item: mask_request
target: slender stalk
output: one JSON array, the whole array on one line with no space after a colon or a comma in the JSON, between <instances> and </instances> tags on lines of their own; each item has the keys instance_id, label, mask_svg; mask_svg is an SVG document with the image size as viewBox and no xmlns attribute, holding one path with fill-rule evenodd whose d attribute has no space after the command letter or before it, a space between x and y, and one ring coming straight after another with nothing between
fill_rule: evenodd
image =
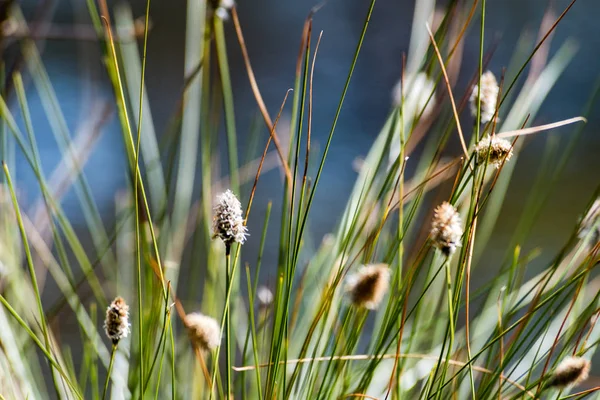
<instances>
[{"instance_id":1,"label":"slender stalk","mask_svg":"<svg viewBox=\"0 0 600 400\"><path fill-rule=\"evenodd\" d=\"M446 278L447 292L448 304L449 326L450 340L448 346L447 354L444 367L442 371L442 379L441 377L440 382L444 381L446 371L448 368L449 364L447 360L451 358L452 353L454 344L455 330L455 313L453 301L452 281L450 269L450 262L448 257L445 261ZM441 391L437 392L441 395Z\"/></svg>"},{"instance_id":2,"label":"slender stalk","mask_svg":"<svg viewBox=\"0 0 600 400\"><path fill-rule=\"evenodd\" d=\"M146 5L142 66L140 81L138 120L137 139L136 147L134 155L135 159L134 186L135 232L135 253L137 278L138 316L139 332L140 360L139 366L140 372L140 389L143 397L145 389L144 378L145 380L145 359L143 341L143 310L141 260L140 225L140 212L139 191L138 186L141 179L139 165L139 160L141 137L141 131L143 114L144 94L147 45L148 35L148 29L150 6L150 0L147 0ZM111 355L111 367L115 350L113 346L113 355ZM167 301L165 295L165 302Z\"/></svg>"},{"instance_id":3,"label":"slender stalk","mask_svg":"<svg viewBox=\"0 0 600 400\"><path fill-rule=\"evenodd\" d=\"M217 54L217 58L222 86L223 99L224 105L227 139L229 165L230 187L234 193L239 194L239 184L238 161L237 140L234 109L233 94L230 77L228 60L223 25L223 21L215 15L214 19L214 31Z\"/></svg>"},{"instance_id":4,"label":"slender stalk","mask_svg":"<svg viewBox=\"0 0 600 400\"><path fill-rule=\"evenodd\" d=\"M482 0L481 9L480 41L479 54L478 76L477 99L477 112L475 126L475 139L477 143L480 138L481 112L481 77L483 73L483 64L484 42L485 11L486 0Z\"/></svg>"},{"instance_id":5,"label":"slender stalk","mask_svg":"<svg viewBox=\"0 0 600 400\"><path fill-rule=\"evenodd\" d=\"M251 333L252 337L252 343L255 369L257 385L257 395L259 400L262 400L262 391L260 390L261 380L259 364L258 345L258 338L256 332L254 309L254 295L256 292L256 290L252 290L251 284L251 280L249 268L247 266L246 271L249 299L249 306L250 328ZM245 386L245 382L242 381L242 385Z\"/></svg>"},{"instance_id":6,"label":"slender stalk","mask_svg":"<svg viewBox=\"0 0 600 400\"><path fill-rule=\"evenodd\" d=\"M32 284L39 315L42 331L46 345L46 349L50 352L50 343L47 324L37 280L30 247L27 238L20 209L9 170L7 165L3 160L2 164L9 189L19 228L25 251L30 277Z\"/></svg>"},{"instance_id":7,"label":"slender stalk","mask_svg":"<svg viewBox=\"0 0 600 400\"><path fill-rule=\"evenodd\" d=\"M110 362L107 370L107 374L105 382L103 391L102 400L105 400L107 394L113 366L117 348L117 344L113 344L111 353Z\"/></svg>"},{"instance_id":8,"label":"slender stalk","mask_svg":"<svg viewBox=\"0 0 600 400\"><path fill-rule=\"evenodd\" d=\"M231 314L229 304L231 300L227 297L225 307L225 327L226 349L226 365L227 369L226 374L227 378L226 385L226 395L227 399L230 399L232 393L231 380L231 333ZM231 270L230 272L231 245L227 243L226 248L226 293L229 293L231 285Z\"/></svg>"}]
</instances>

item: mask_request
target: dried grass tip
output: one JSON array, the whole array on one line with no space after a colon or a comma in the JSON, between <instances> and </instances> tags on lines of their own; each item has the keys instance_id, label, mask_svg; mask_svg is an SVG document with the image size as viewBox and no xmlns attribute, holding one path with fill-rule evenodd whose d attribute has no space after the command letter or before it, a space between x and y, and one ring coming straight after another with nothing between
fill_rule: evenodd
<instances>
[{"instance_id":1,"label":"dried grass tip","mask_svg":"<svg viewBox=\"0 0 600 400\"><path fill-rule=\"evenodd\" d=\"M247 229L244 225L244 220L242 216L242 211L241 204L235 195L231 190L228 190L217 196L217 204L214 209L213 228L214 237L219 237L226 245L230 245L236 242L242 244L246 241Z\"/></svg>"},{"instance_id":2,"label":"dried grass tip","mask_svg":"<svg viewBox=\"0 0 600 400\"><path fill-rule=\"evenodd\" d=\"M480 164L488 162L499 169L503 162L510 160L512 156L512 146L510 142L504 139L494 136L490 138L490 136L484 136L475 147L477 163Z\"/></svg>"},{"instance_id":3,"label":"dried grass tip","mask_svg":"<svg viewBox=\"0 0 600 400\"><path fill-rule=\"evenodd\" d=\"M445 202L434 209L434 216L431 229L431 236L434 246L441 250L446 256L452 255L460 244L460 240L463 234L462 223L460 216L455 208L449 202Z\"/></svg>"},{"instance_id":4,"label":"dried grass tip","mask_svg":"<svg viewBox=\"0 0 600 400\"><path fill-rule=\"evenodd\" d=\"M481 75L481 123L485 124L492 120L496 111L497 100L499 92L499 87L496 79L494 75L491 71L487 71ZM470 96L470 110L473 117L477 118L478 96L478 84L476 84Z\"/></svg>"},{"instance_id":5,"label":"dried grass tip","mask_svg":"<svg viewBox=\"0 0 600 400\"><path fill-rule=\"evenodd\" d=\"M208 351L217 347L221 341L220 328L219 324L215 319L197 312L196 312L185 315L184 323L188 331L188 334L193 345L203 350Z\"/></svg>"},{"instance_id":6,"label":"dried grass tip","mask_svg":"<svg viewBox=\"0 0 600 400\"><path fill-rule=\"evenodd\" d=\"M128 321L129 315L129 307L121 297L116 297L107 309L104 327L107 337L116 345L121 338L127 337L130 331L130 326Z\"/></svg>"},{"instance_id":7,"label":"dried grass tip","mask_svg":"<svg viewBox=\"0 0 600 400\"><path fill-rule=\"evenodd\" d=\"M582 220L581 219L580 228L578 234L579 239L584 239L590 234L590 242L592 246L599 242L600 242L600 199L594 200L594 202Z\"/></svg>"},{"instance_id":8,"label":"dried grass tip","mask_svg":"<svg viewBox=\"0 0 600 400\"><path fill-rule=\"evenodd\" d=\"M387 264L373 264L360 267L358 271L349 277L347 282L346 289L350 296L352 302L355 306L373 310L377 308L388 290L390 277L390 272Z\"/></svg>"},{"instance_id":9,"label":"dried grass tip","mask_svg":"<svg viewBox=\"0 0 600 400\"><path fill-rule=\"evenodd\" d=\"M576 385L584 381L588 378L591 365L590 361L580 357L568 357L560 362L552 374L548 384L549 387L564 388L568 386Z\"/></svg>"}]
</instances>

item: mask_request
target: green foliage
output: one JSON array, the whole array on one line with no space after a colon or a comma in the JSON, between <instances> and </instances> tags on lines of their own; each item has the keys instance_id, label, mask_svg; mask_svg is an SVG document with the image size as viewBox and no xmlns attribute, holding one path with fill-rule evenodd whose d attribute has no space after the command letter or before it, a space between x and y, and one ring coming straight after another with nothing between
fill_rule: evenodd
<instances>
[{"instance_id":1,"label":"green foliage","mask_svg":"<svg viewBox=\"0 0 600 400\"><path fill-rule=\"evenodd\" d=\"M127 6L116 7L112 24L105 1L87 3L112 87L128 162L128 189L116 194L116 225L109 230L101 217L82 169L86 159L74 149L94 139L72 137L34 40L21 38L21 52L64 159L60 170L68 187L73 186L85 216L85 229L94 240L88 249L60 205L65 189L43 172L23 80L17 71L12 78L19 107L10 108L4 93L0 100L2 159L15 160L15 143L40 185L40 215L19 209L18 183L11 179L12 164L3 163L5 185L0 192L0 263L3 283L0 298L0 398L134 398L139 399L262 398L332 399L358 397L404 399L511 399L599 397L594 389L552 387L550 376L557 364L571 354L591 361L600 338L598 277L600 206L592 199L584 214L593 216L573 223L573 230L563 247L544 251L545 261L536 260L543 250L522 251L581 134L580 125L565 145L550 137L536 178L508 245L500 252L491 241L526 137L517 131L532 125L539 108L577 51L571 42L564 43L546 63L544 52L555 23L537 44L522 38L500 86L495 118L485 125L481 122L481 73L485 71L485 0L466 10L453 1L430 39L424 26L435 6L434 0L418 1L406 67L389 116L361 164L351 195L343 206L337 230L320 241L310 232L311 210L330 206L316 201L327 158L376 1L366 4L364 23L323 151L311 148L313 72L318 69L318 44L313 33L312 10L302 32L291 105L284 100L274 124L256 86L236 8L215 10L203 1L188 1L185 53L185 88L164 141L154 127L144 81L150 4L148 0L141 46L126 38L137 27ZM259 250L256 262L242 262L242 244L222 243L212 235L212 205L217 194L229 188L244 202L244 221L248 221L263 168L280 168L282 178L279 221L271 216L272 204L269 200L261 227L253 225L248 242ZM240 165L234 98L227 53L239 44L268 135L264 151ZM446 71L459 55L464 32L478 23L480 39L479 65L462 67L475 75L461 102L453 86L458 70ZM117 294L130 304L131 335L113 344L103 334L102 311ZM218 321L223 338L214 350L190 340L184 321L185 315L198 310ZM430 234L433 209L445 200L456 209L455 244L443 247ZM511 138L513 157L498 161L474 156L474 147L483 136L517 130ZM387 283L348 285L362 265L387 264L390 277ZM264 288L263 257L266 246L278 250L278 263L268 268L277 279L271 293ZM477 83L472 129L459 129L459 117ZM44 282L51 279L61 294L53 305L42 304ZM291 109L289 133L276 126L283 109ZM583 116L590 114L600 88L598 83L592 90ZM458 133L465 148L449 159L448 143L459 143ZM250 143L265 141L262 129L252 129ZM217 176L221 157L227 160L228 176ZM226 43L227 30L235 30L239 43ZM23 26L27 23L17 7L10 14ZM67 328L69 338L79 336L78 344L61 339ZM410 158L419 143L424 142L420 157ZM377 296L368 308L357 300ZM525 81L520 76L535 62ZM349 289L367 291L351 297ZM221 154L218 142L228 143ZM59 325L66 319L77 324Z\"/></svg>"}]
</instances>

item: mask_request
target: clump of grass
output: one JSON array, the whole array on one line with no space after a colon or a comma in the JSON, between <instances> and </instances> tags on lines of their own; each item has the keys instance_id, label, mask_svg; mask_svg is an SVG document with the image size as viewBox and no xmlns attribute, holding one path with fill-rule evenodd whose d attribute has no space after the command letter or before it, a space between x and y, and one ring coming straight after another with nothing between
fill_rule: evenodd
<instances>
[{"instance_id":1,"label":"clump of grass","mask_svg":"<svg viewBox=\"0 0 600 400\"><path fill-rule=\"evenodd\" d=\"M5 89L0 97L2 159L15 160L17 146L38 183L44 218L20 210L18 190L5 162L0 214L0 258L3 288L0 298L0 386L6 398L153 398L332 399L356 397L404 399L535 399L556 389L570 391L586 382L598 341L599 281L595 272L599 259L598 187L562 247L528 250L540 210L567 164L580 132L561 142L551 136L508 246L490 241L525 141L522 137L586 120L582 116L533 127L540 106L574 55L568 42L547 60L549 39L574 2L559 17L546 16L537 43L523 36L511 60L499 60L506 68L499 83L486 66L493 52L484 47L486 2L450 3L432 32L427 24L435 10L433 0L417 1L411 47L393 94L391 111L360 166L353 190L341 207L316 202L329 150L335 148L335 132L376 3L370 0L326 142L319 152L313 144L313 81L319 70L317 52L321 38L312 19L319 7L312 9L301 33L292 92L282 93L283 102L275 119L264 103L243 34L244 18L232 1L187 2L185 84L166 135L157 133L150 117L151 102L144 90L150 1L142 24L123 5L110 14L106 1L87 1L90 15L114 93L131 181L116 197L116 226L101 218L83 168L87 158L73 153L72 148L94 149L94 139L72 137L34 41L26 35L18 39L31 79L42 99L63 157L60 186L42 168L24 82L18 71L13 77L16 106ZM252 152L238 156L238 125L228 55L239 47L264 126L249 130ZM280 201L268 202L264 218L248 219L261 208L261 174L270 169L281 170ZM479 17L479 64L458 67L465 34ZM340 222L324 241L314 235L313 209L339 211ZM72 184L86 216L84 227L75 227L60 200ZM50 280L61 291L55 304L42 304L42 291ZM476 121L471 131L459 125L466 106ZM600 83L593 88L583 116L590 114L600 89ZM277 126L284 109L290 110L289 131ZM117 293L121 294L108 306L104 327L96 314ZM455 85L459 72L473 75L467 87ZM568 395L568 399L597 395L595 387ZM27 31L27 23L15 5L10 14ZM94 237L92 249L83 244L81 230ZM270 220L271 204L280 204L279 218ZM217 175L223 159L227 164L227 176ZM67 315L77 325L54 323ZM130 40L132 35L144 36L141 46ZM558 354L562 360L553 370L549 364ZM462 151L453 154L452 144L460 141ZM253 260L246 247L258 249ZM235 273L243 265L245 276Z\"/></svg>"}]
</instances>

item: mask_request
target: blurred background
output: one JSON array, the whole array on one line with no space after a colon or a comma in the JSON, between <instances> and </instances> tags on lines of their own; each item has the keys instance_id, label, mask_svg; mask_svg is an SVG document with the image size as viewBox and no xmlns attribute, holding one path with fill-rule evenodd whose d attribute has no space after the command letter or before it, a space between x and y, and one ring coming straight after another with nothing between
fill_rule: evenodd
<instances>
[{"instance_id":1,"label":"blurred background","mask_svg":"<svg viewBox=\"0 0 600 400\"><path fill-rule=\"evenodd\" d=\"M20 5L34 35L71 131L76 132L91 125L100 128L84 169L105 224L114 225L115 195L127 185L126 159L112 91L85 2L81 0L20 0ZM400 77L403 53L408 53L415 0L378 0L332 144L312 214L312 232L316 241L335 227L356 177L353 161L365 156L391 109L391 90ZM254 72L271 116L275 115L288 88L293 87L295 66L304 21L309 11L316 3L311 1L241 0L237 6ZM368 6L365 0L329 0L314 16L314 32L324 31L317 59L314 84L313 140L315 148L321 151L330 128ZM581 115L600 71L598 18L600 2L593 0L579 0L557 27L551 43L550 58L566 40L577 53L546 99L532 124L537 125ZM159 138L164 137L181 96L184 80L186 0L154 0L151 4L151 25L148 44L146 83L152 114L143 117L152 118ZM599 104L593 111L562 179L552 193L528 245L551 249L564 241L599 183L600 165ZM485 51L494 50L488 66L498 77L509 63L520 38L528 36L535 42L544 14L551 9L555 19L570 2L565 0L488 0L487 5ZM532 186L548 135L564 141L573 129L568 127L531 137L522 153L495 232L495 242L500 248L516 224L522 204ZM268 133L260 116L249 83L233 27L230 21L225 27L227 37L240 145L240 158L246 159L244 134L258 126L266 142ZM3 41L3 54L8 73L22 69L44 171L54 171L62 159L40 99L23 66L17 41L8 34ZM468 83L477 73L479 48L478 15L466 34L461 69L454 91L458 99L468 90ZM262 177L249 226L259 226L267 200L281 198L281 173L273 166ZM24 208L32 207L40 195L33 173L22 157L16 156L14 174L21 193ZM82 212L73 190L69 189L63 204L72 221L82 221ZM146 2L138 0L125 2L109 1L109 7L130 7L133 18L143 18ZM454 134L448 151L454 150L453 157L461 153L457 138ZM267 246L266 258L274 261L276 246ZM19 106L9 90L8 101L12 108ZM463 114L466 126L472 123L466 110ZM256 251L249 248L248 257L252 260ZM472 2L460 2L468 10ZM219 139L225 144L224 129ZM263 141L254 150L262 151ZM275 216L280 204L274 203ZM447 2L439 2L438 7L443 8ZM14 27L4 25L6 32ZM418 159L418 148L412 157ZM285 125L285 112L281 124Z\"/></svg>"}]
</instances>

